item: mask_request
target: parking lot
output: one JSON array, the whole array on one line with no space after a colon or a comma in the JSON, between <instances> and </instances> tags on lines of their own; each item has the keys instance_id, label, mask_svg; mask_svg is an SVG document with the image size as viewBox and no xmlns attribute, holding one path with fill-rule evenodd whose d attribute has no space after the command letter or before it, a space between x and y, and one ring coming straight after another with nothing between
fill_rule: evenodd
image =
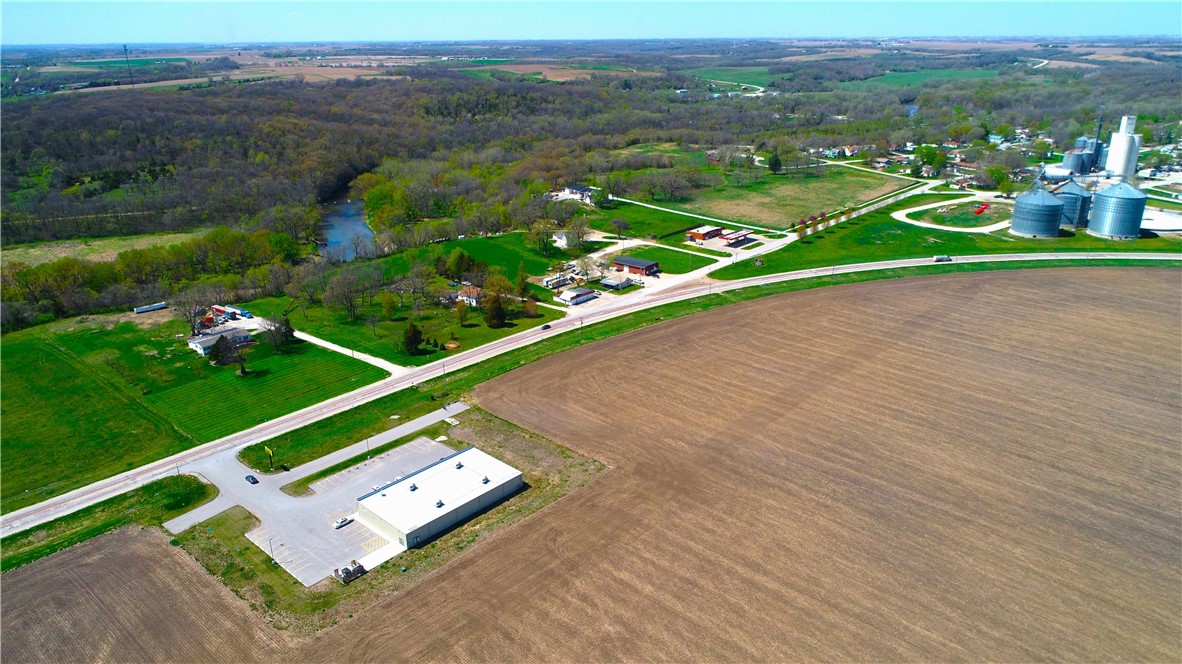
<instances>
[{"instance_id":1,"label":"parking lot","mask_svg":"<svg viewBox=\"0 0 1182 664\"><path fill-rule=\"evenodd\" d=\"M453 453L451 448L423 436L312 484L312 495L295 497L282 492L280 487L331 465L333 457L358 453L350 448L287 473L256 475L258 484L251 484L243 479L250 471L232 454L221 454L193 464L184 470L201 476L219 487L220 493L215 500L165 524L169 531L180 532L235 505L240 505L259 518L260 526L245 535L303 584L310 586L331 575L333 570L389 545L387 540L355 521L339 529L332 528L335 521L346 516L355 517L356 499L376 486L389 483ZM441 410L391 430L388 435L402 437L460 411L456 404Z\"/></svg>"}]
</instances>

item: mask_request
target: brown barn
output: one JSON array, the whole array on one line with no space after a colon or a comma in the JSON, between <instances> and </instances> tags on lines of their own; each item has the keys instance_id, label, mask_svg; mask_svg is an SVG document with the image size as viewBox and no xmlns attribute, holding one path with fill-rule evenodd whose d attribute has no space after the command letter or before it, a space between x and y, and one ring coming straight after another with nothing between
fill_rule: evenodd
<instances>
[{"instance_id":1,"label":"brown barn","mask_svg":"<svg viewBox=\"0 0 1182 664\"><path fill-rule=\"evenodd\" d=\"M614 266L632 274L640 274L648 276L659 272L659 263L655 261L650 261L628 256L619 256L614 261Z\"/></svg>"},{"instance_id":2,"label":"brown barn","mask_svg":"<svg viewBox=\"0 0 1182 664\"><path fill-rule=\"evenodd\" d=\"M721 235L724 229L714 226L700 226L700 227L687 231L686 236L688 241L705 241Z\"/></svg>"}]
</instances>

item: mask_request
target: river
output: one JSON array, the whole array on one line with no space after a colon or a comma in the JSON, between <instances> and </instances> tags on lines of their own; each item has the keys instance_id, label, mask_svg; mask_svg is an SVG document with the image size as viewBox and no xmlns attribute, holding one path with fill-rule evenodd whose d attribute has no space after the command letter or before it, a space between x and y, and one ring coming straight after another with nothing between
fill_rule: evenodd
<instances>
[{"instance_id":1,"label":"river","mask_svg":"<svg viewBox=\"0 0 1182 664\"><path fill-rule=\"evenodd\" d=\"M322 249L344 248L344 257L346 261L354 259L355 254L351 240L353 236L360 234L368 241L372 241L373 233L366 223L361 201L346 200L324 205L324 216L318 234L318 242Z\"/></svg>"}]
</instances>

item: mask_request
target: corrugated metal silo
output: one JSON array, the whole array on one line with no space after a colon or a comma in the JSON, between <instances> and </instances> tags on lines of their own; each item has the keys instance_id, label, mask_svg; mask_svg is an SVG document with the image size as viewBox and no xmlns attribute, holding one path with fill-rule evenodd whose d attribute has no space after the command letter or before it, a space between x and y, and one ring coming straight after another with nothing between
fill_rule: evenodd
<instances>
[{"instance_id":1,"label":"corrugated metal silo","mask_svg":"<svg viewBox=\"0 0 1182 664\"><path fill-rule=\"evenodd\" d=\"M1037 238L1057 237L1063 208L1063 202L1048 192L1040 188L1035 188L1018 196L1015 201L1010 233L1026 237Z\"/></svg>"},{"instance_id":2,"label":"corrugated metal silo","mask_svg":"<svg viewBox=\"0 0 1182 664\"><path fill-rule=\"evenodd\" d=\"M1083 168L1082 155L1080 149L1073 149L1064 153L1064 157L1061 167L1075 174L1084 172Z\"/></svg>"},{"instance_id":3,"label":"corrugated metal silo","mask_svg":"<svg viewBox=\"0 0 1182 664\"><path fill-rule=\"evenodd\" d=\"M1088 223L1088 215L1091 205L1092 194L1086 189L1071 179L1054 193L1063 203L1063 209L1061 214L1060 227L1073 229L1086 228Z\"/></svg>"},{"instance_id":4,"label":"corrugated metal silo","mask_svg":"<svg viewBox=\"0 0 1182 664\"><path fill-rule=\"evenodd\" d=\"M1114 239L1131 239L1139 237L1147 198L1146 194L1126 183L1123 182L1098 192L1093 198L1091 216L1088 228L1088 233L1096 236Z\"/></svg>"}]
</instances>

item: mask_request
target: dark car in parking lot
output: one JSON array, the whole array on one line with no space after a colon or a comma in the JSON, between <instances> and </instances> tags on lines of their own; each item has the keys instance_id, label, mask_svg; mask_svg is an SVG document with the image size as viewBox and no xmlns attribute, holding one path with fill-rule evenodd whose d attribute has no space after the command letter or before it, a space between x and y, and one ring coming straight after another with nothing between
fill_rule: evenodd
<instances>
[{"instance_id":1,"label":"dark car in parking lot","mask_svg":"<svg viewBox=\"0 0 1182 664\"><path fill-rule=\"evenodd\" d=\"M250 484L255 485L259 483L259 480L255 476L251 475L246 475L245 480Z\"/></svg>"}]
</instances>

